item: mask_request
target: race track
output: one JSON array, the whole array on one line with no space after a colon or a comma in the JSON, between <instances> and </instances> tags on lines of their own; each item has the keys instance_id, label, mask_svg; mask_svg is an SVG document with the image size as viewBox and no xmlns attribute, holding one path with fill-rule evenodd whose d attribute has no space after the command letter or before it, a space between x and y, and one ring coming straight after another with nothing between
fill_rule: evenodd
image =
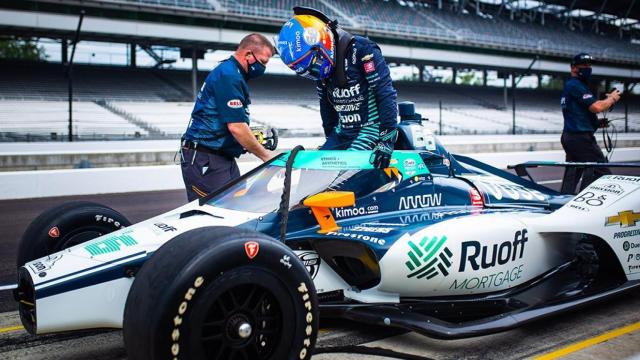
<instances>
[{"instance_id":1,"label":"race track","mask_svg":"<svg viewBox=\"0 0 640 360\"><path fill-rule=\"evenodd\" d=\"M313 359L389 359L390 357L356 354L363 351L382 354L386 351L394 351L397 358L414 359L513 359L528 358L546 354L553 356L568 354L569 359L640 359L640 291L635 291L624 296L549 320L541 321L503 333L469 339L450 341L437 340L392 329L367 326L341 321L323 322L317 346L318 354ZM15 255L20 236L30 221L46 208L71 200L91 200L113 207L135 222L160 214L187 202L183 191L154 192L0 201L0 284L15 283ZM0 291L0 359L126 359L121 332L112 330L68 333L31 337L22 329L10 291ZM560 173L556 168L537 172L538 178L552 187L559 186ZM628 174L638 174L638 171L624 171Z\"/></svg>"}]
</instances>

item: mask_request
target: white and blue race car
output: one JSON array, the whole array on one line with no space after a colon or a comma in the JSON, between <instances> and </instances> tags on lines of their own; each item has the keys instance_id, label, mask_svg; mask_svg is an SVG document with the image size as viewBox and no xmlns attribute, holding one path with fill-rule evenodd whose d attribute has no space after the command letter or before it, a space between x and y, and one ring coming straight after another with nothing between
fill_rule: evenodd
<instances>
[{"instance_id":1,"label":"white and blue race car","mask_svg":"<svg viewBox=\"0 0 640 360\"><path fill-rule=\"evenodd\" d=\"M404 139L415 149L394 151L390 169L374 169L369 162L370 152L306 151L297 148L255 169L204 198L132 226L121 214L107 207L88 202L64 204L41 214L25 232L19 251L19 286L15 293L24 327L33 334L93 328L122 328L129 359L309 359L313 352L320 316L344 318L363 323L409 329L433 337L448 339L491 334L617 295L640 286L640 177L611 175L600 178L576 195L563 194L464 156L453 156L418 124L404 124ZM519 166L520 173L542 163Z\"/></svg>"}]
</instances>

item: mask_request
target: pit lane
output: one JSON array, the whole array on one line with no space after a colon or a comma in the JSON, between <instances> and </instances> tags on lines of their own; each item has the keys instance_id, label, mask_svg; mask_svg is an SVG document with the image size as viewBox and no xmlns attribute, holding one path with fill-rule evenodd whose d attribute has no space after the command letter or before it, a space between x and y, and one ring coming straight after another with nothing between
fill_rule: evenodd
<instances>
[{"instance_id":1,"label":"pit lane","mask_svg":"<svg viewBox=\"0 0 640 360\"><path fill-rule=\"evenodd\" d=\"M444 341L427 338L415 333L380 327L363 326L345 321L323 322L317 345L318 352L340 349L340 353L319 354L313 357L321 360L344 359L384 359L389 357L354 354L362 350L354 346L364 345L370 348L381 348L426 359L455 359L462 358L485 359L514 359L527 358L554 352L571 344L591 341L601 335L640 322L640 291L635 291L620 298L551 319L538 322L503 333L469 339ZM0 271L0 284L13 283L15 278L15 254L20 236L30 221L46 208L71 200L91 200L110 206L121 212L134 223L170 210L186 202L184 191L172 191L12 200L0 201ZM66 333L31 337L21 328L15 305L8 291L0 291L0 359L127 359L120 331L95 331ZM624 333L608 340L569 354L569 358L591 359L610 358L621 359L640 356L640 330ZM555 188L559 187L560 169L541 169L536 171L536 178ZM640 174L638 169L620 171L626 174Z\"/></svg>"}]
</instances>

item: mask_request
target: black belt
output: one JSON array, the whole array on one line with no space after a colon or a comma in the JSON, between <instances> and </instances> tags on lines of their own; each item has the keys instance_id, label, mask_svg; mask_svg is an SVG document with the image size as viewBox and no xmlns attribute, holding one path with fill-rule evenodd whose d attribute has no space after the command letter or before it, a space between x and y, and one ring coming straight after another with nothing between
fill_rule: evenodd
<instances>
[{"instance_id":1,"label":"black belt","mask_svg":"<svg viewBox=\"0 0 640 360\"><path fill-rule=\"evenodd\" d=\"M568 131L562 131L566 134L569 135L594 135L594 132L592 131L580 131L576 132Z\"/></svg>"},{"instance_id":2,"label":"black belt","mask_svg":"<svg viewBox=\"0 0 640 360\"><path fill-rule=\"evenodd\" d=\"M197 145L194 143L190 141L186 141L185 143L184 141L182 148L186 150L193 150L202 152L216 155L225 157L226 158L233 158L233 157L221 150L217 149L212 149L205 146L199 144Z\"/></svg>"}]
</instances>

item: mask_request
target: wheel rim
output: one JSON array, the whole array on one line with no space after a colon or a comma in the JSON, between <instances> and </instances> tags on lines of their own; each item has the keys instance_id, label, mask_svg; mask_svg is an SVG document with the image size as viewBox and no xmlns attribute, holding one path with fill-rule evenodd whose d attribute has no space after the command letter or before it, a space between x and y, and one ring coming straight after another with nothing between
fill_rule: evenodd
<instances>
[{"instance_id":1,"label":"wheel rim","mask_svg":"<svg viewBox=\"0 0 640 360\"><path fill-rule=\"evenodd\" d=\"M106 233L98 230L91 229L89 230L84 230L71 234L65 238L55 250L56 251L60 251L82 243L83 243L101 236Z\"/></svg>"},{"instance_id":2,"label":"wheel rim","mask_svg":"<svg viewBox=\"0 0 640 360\"><path fill-rule=\"evenodd\" d=\"M206 317L202 325L201 334L201 344L209 359L269 359L273 354L279 341L282 330L282 307L270 289L255 284L243 284L227 289L211 301Z\"/></svg>"}]
</instances>

